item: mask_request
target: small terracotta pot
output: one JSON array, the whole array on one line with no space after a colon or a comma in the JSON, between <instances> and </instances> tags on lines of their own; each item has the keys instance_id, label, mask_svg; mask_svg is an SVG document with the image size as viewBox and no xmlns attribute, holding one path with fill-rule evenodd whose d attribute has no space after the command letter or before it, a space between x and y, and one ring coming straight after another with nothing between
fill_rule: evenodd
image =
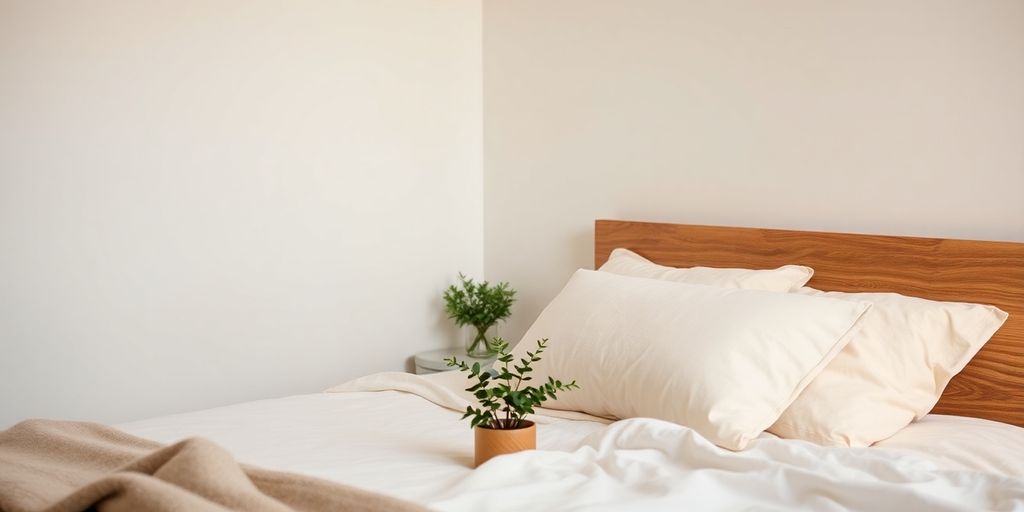
<instances>
[{"instance_id":1,"label":"small terracotta pot","mask_svg":"<svg viewBox=\"0 0 1024 512\"><path fill-rule=\"evenodd\" d=\"M495 456L517 452L536 448L536 425L531 421L523 421L523 426L516 429L497 429L479 426L475 428L475 466L479 466Z\"/></svg>"}]
</instances>

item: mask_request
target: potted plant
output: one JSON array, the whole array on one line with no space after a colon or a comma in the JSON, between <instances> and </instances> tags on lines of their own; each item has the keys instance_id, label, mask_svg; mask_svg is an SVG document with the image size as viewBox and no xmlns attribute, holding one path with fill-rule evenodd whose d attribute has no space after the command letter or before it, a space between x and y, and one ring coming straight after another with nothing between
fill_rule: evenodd
<instances>
[{"instance_id":1,"label":"potted plant","mask_svg":"<svg viewBox=\"0 0 1024 512\"><path fill-rule=\"evenodd\" d=\"M495 354L495 349L488 337L488 331L499 321L509 317L516 292L510 288L508 282L502 282L495 286L485 281L478 283L460 273L460 286L451 285L444 293L446 311L459 327L472 326L474 331L471 338L467 337L467 356L477 358L485 358Z\"/></svg>"},{"instance_id":2,"label":"potted plant","mask_svg":"<svg viewBox=\"0 0 1024 512\"><path fill-rule=\"evenodd\" d=\"M469 425L475 431L475 466L479 466L491 458L500 455L536 448L536 428L534 422L524 419L548 399L557 399L557 393L579 388L575 381L564 383L551 377L544 383L538 386L523 386L524 382L532 380L527 374L533 371L531 365L541 359L540 355L546 347L547 338L538 340L536 351L526 353L527 357L514 364L512 355L508 353L508 344L498 336L494 341L500 367L484 368L478 362L471 365L454 357L445 360L447 364L469 374L467 378L475 383L467 389L479 402L480 407L467 406L463 419L472 418Z\"/></svg>"}]
</instances>

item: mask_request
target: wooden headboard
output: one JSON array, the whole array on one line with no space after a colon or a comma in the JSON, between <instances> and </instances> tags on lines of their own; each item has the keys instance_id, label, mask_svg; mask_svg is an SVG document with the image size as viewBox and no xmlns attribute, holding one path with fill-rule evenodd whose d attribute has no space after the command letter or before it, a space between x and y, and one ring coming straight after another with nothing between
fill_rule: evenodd
<instances>
[{"instance_id":1,"label":"wooden headboard","mask_svg":"<svg viewBox=\"0 0 1024 512\"><path fill-rule=\"evenodd\" d=\"M983 418L1024 426L1024 243L962 240L672 224L607 220L597 220L595 230L595 268L603 264L615 247L628 248L659 264L678 267L698 266L748 268L774 268L786 264L801 264L814 268L815 272L808 286L829 291L884 291L936 300L981 303L995 305L1010 314L1004 325L960 374L953 379L932 412Z\"/></svg>"}]
</instances>

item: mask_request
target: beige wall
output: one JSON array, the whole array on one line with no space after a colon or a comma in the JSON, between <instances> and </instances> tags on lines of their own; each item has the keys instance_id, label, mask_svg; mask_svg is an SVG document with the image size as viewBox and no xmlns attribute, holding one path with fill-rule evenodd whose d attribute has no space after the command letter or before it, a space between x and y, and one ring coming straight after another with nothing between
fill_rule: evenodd
<instances>
[{"instance_id":1,"label":"beige wall","mask_svg":"<svg viewBox=\"0 0 1024 512\"><path fill-rule=\"evenodd\" d=\"M591 265L592 222L597 217L1018 240L1024 237L1024 2L1008 1L763 2L483 0L464 0L249 2L24 1L0 2L0 393L0 427L29 415L116 421L255 398L312 391L356 375L403 367L412 352L452 343L437 294L458 270L510 282L521 291L514 319L502 332L515 340L576 267Z\"/></svg>"},{"instance_id":2,"label":"beige wall","mask_svg":"<svg viewBox=\"0 0 1024 512\"><path fill-rule=\"evenodd\" d=\"M482 272L480 4L476 0L140 1L0 1L0 428L30 415L112 422L263 397L315 391L354 376L381 370L402 370L413 352L450 344L450 328L441 311L440 293L459 270L478 275Z\"/></svg>"},{"instance_id":3,"label":"beige wall","mask_svg":"<svg viewBox=\"0 0 1024 512\"><path fill-rule=\"evenodd\" d=\"M577 267L592 265L592 221L600 217L699 223L1024 241L1024 1L898 0L854 2L804 1L699 1L484 0L484 95L485 273L490 280L508 280L521 291L515 319L505 331L515 340Z\"/></svg>"}]
</instances>

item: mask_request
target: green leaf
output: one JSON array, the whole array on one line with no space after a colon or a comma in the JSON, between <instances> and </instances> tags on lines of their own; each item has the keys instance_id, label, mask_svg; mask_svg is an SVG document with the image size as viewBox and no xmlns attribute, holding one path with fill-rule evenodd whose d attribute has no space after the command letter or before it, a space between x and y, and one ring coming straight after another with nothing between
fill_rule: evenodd
<instances>
[{"instance_id":1,"label":"green leaf","mask_svg":"<svg viewBox=\"0 0 1024 512\"><path fill-rule=\"evenodd\" d=\"M557 393L579 388L575 380L565 382L551 377L537 387L522 384L533 379L525 374L533 370L531 364L538 361L547 339L537 340L537 351L527 353L531 359L520 359L521 365L512 364L515 374L510 371L508 367L513 358L508 352L508 344L499 338L495 338L495 345L499 350L497 358L504 363L500 369L482 368L477 362L470 366L465 362L460 362L460 370L469 373L471 379L475 377L477 382L467 389L480 404L481 408L467 407L462 419L471 418L470 427L482 425L497 428L509 428L520 423L527 415L535 413L535 407L542 405L547 399L557 399ZM499 422L497 418L509 418L507 422L503 419Z\"/></svg>"},{"instance_id":2,"label":"green leaf","mask_svg":"<svg viewBox=\"0 0 1024 512\"><path fill-rule=\"evenodd\" d=\"M515 300L515 290L511 289L506 281L495 286L485 281L478 283L460 273L458 286L454 285L448 287L443 294L445 308L449 318L453 319L458 326L471 325L477 328L478 332L485 332L495 323L508 317L511 312L511 307Z\"/></svg>"}]
</instances>

